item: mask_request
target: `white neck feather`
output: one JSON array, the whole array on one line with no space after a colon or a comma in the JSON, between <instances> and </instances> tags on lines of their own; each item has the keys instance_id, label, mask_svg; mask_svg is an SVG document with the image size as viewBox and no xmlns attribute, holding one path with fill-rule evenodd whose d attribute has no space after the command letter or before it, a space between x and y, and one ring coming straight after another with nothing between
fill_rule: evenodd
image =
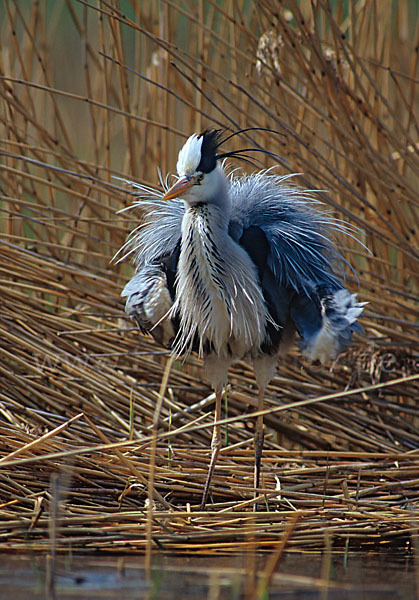
<instances>
[{"instance_id":1,"label":"white neck feather","mask_svg":"<svg viewBox=\"0 0 419 600\"><path fill-rule=\"evenodd\" d=\"M264 337L267 314L262 294L258 282L257 272L247 253L230 238L227 231L225 215L217 205L211 203L190 206L185 213L182 224L182 240L178 268L177 295L172 311L180 315L180 332L176 350L178 354L190 351L195 335L199 337L201 355L207 342L213 351L220 356L227 355L229 351L228 344L235 356L244 356L249 353L257 353Z\"/></svg>"}]
</instances>

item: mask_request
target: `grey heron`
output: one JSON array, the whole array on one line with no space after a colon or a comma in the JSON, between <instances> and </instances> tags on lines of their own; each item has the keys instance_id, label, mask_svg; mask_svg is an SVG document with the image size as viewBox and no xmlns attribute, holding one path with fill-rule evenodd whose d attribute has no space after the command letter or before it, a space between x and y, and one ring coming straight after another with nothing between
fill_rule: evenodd
<instances>
[{"instance_id":1,"label":"grey heron","mask_svg":"<svg viewBox=\"0 0 419 600\"><path fill-rule=\"evenodd\" d=\"M258 390L258 411L263 409L265 390L276 371L279 358L285 354L297 334L300 339L301 351L309 360L324 363L335 358L350 344L353 332L360 328L357 320L364 306L342 284L335 266L343 261L333 240L333 230L345 230L345 224L314 207L311 193L290 183L289 176L278 176L267 170L244 176L227 175L222 164L227 157L243 157L243 151L220 152L220 147L226 140L220 130L208 129L202 133L191 135L179 152L177 164L178 180L164 195L140 185L138 204L148 207L146 219L133 233L125 246L136 267L136 273L123 290L128 315L136 320L141 331L151 333L160 344L171 349L175 355L184 355L196 350L203 358L207 377L215 393L215 420L211 448L211 458L201 504L204 509L221 443L219 423L223 390L227 383L229 367L237 360L245 359L252 363ZM255 424L254 445L255 462L254 479L255 491L259 487L263 438L263 417L258 416Z\"/></svg>"}]
</instances>

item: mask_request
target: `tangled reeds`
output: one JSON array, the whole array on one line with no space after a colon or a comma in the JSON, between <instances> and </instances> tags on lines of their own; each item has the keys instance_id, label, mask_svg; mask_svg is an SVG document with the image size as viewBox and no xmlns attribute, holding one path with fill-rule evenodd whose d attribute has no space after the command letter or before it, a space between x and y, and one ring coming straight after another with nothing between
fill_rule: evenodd
<instances>
[{"instance_id":1,"label":"tangled reeds","mask_svg":"<svg viewBox=\"0 0 419 600\"><path fill-rule=\"evenodd\" d=\"M376 3L342 3L331 13L328 2L259 2L195 3L188 12L180 2L142 3L57 3L50 15L37 3L6 2L1 24L0 87L1 104L0 377L0 551L66 551L149 552L153 547L168 551L230 553L245 549L274 550L281 538L287 549L320 549L328 538L338 547L411 547L419 528L419 436L416 278L418 270L417 235L417 46L412 20L418 14L413 2L380 4L379 29ZM131 202L128 191L114 175L156 185L156 166L173 170L181 139L208 124L233 128L259 125L284 131L286 138L253 132L245 142L267 147L284 157L282 172L303 172L298 181L317 192L332 212L357 227L359 241L345 238L345 256L359 274L359 281L348 271L348 284L370 303L363 320L365 335L329 369L305 364L296 350L284 361L268 392L261 511L254 515L252 431L257 401L251 372L244 363L233 367L224 424L226 439L213 477L212 502L204 513L197 510L208 465L213 399L197 358L168 365L168 355L127 321L119 294L129 275L129 265L109 263L141 212L115 213Z\"/></svg>"}]
</instances>

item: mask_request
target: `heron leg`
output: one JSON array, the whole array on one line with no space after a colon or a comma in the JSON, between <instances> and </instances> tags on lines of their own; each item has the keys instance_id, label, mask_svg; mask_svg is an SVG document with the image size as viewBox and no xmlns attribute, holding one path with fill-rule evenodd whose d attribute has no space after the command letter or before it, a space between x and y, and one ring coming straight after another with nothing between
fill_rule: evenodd
<instances>
[{"instance_id":1,"label":"heron leg","mask_svg":"<svg viewBox=\"0 0 419 600\"><path fill-rule=\"evenodd\" d=\"M260 481L261 461L264 438L264 431L263 416L261 415L256 418L254 441L255 462L254 471L254 477L255 497L258 496L257 488L259 488ZM258 394L258 411L262 411L264 406L264 395L265 389L261 387ZM258 507L256 503L254 505L254 511L257 511Z\"/></svg>"},{"instance_id":2,"label":"heron leg","mask_svg":"<svg viewBox=\"0 0 419 600\"><path fill-rule=\"evenodd\" d=\"M221 437L220 426L218 423L221 417L221 404L223 392L223 388L216 390L216 395L215 416L213 433L211 445L211 449L212 453L208 472L204 488L200 509L204 511L207 500L212 477L217 459L221 446Z\"/></svg>"}]
</instances>

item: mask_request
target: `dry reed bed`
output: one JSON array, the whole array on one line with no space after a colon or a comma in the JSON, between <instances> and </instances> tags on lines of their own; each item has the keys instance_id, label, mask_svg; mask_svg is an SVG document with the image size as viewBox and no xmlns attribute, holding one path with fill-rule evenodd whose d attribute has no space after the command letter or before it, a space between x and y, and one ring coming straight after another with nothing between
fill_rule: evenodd
<instances>
[{"instance_id":1,"label":"dry reed bed","mask_svg":"<svg viewBox=\"0 0 419 600\"><path fill-rule=\"evenodd\" d=\"M338 546L406 547L418 531L419 463L416 277L417 271L417 56L409 3L389 3L380 8L380 29L374 3L351 3L348 16L338 4L332 15L326 2L288 2L287 10L268 0L252 3L196 3L188 13L181 3L163 2L160 14L155 3L138 3L136 8L103 2L97 7L77 2L59 3L48 17L40 6L8 1L3 15L0 86L1 169L0 326L0 550L152 551L236 552L241 549L272 550L282 538L290 549L319 549L330 539ZM252 514L254 380L245 363L231 369L225 444L215 472L210 509L203 513L197 510L208 463L213 399L197 358L173 364L163 397L159 393L168 358L150 339L140 336L125 318L119 293L130 272L127 265L108 263L141 215L115 212L130 203L129 191L113 175L155 183L156 165L173 170L182 137L209 124L233 128L260 125L283 131L285 137L250 132L240 145L265 146L284 157L280 172L302 172L300 184L313 188L334 213L360 229L355 234L373 253L366 252L355 239L344 239L346 259L359 271L359 283L348 269L348 284L370 303L364 320L365 334L330 370L302 362L296 349L286 360L268 391L261 513Z\"/></svg>"},{"instance_id":2,"label":"dry reed bed","mask_svg":"<svg viewBox=\"0 0 419 600\"><path fill-rule=\"evenodd\" d=\"M339 399L316 403L318 396L341 390L348 375L350 355L330 373L325 369L303 367L297 356L290 357L269 390L268 410L284 409L267 415L268 434L263 460L263 504L269 512L252 515L253 452L251 411L256 410L251 375L246 366L236 367L228 399L228 446L223 450L213 479L213 504L205 514L197 510L208 463L211 428L211 394L202 378L199 364L179 365L172 371L161 411L153 488L167 500L164 507L158 499L152 514L152 540L159 549L210 552L232 552L247 548L272 549L294 513L300 517L288 545L299 549L323 547L326 534L338 545L404 545L418 524L416 509L419 490L419 466L416 452L418 383L401 369L393 371L387 382L372 384L370 373L359 368L352 383L362 387L359 393L349 389ZM71 290L74 306L88 305L94 315L75 320L71 310L52 317L47 306L43 311L19 285L3 286L2 364L0 488L2 492L0 549L24 550L49 549L53 506L58 502L58 549L146 551L147 505L153 416L166 358L150 340L115 324L122 319L117 297L110 298L109 288L98 276L87 294ZM58 294L54 268L35 257L27 257L26 286L32 270L31 288L47 289L53 299ZM19 262L20 249L3 253L3 264Z\"/></svg>"}]
</instances>

